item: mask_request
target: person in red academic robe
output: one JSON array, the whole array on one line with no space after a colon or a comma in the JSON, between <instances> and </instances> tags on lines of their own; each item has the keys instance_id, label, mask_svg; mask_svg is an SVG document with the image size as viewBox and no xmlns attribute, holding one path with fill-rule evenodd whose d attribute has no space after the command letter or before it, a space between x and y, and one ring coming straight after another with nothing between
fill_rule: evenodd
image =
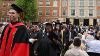
<instances>
[{"instance_id":1,"label":"person in red academic robe","mask_svg":"<svg viewBox=\"0 0 100 56\"><path fill-rule=\"evenodd\" d=\"M10 22L7 26L6 25L2 33L0 41L1 41L0 48L0 56L29 56L29 35L27 29L23 23L17 20L20 18L20 14L24 11L16 5L14 4L12 4L11 7L12 7L7 14L8 18L9 16Z\"/></svg>"}]
</instances>

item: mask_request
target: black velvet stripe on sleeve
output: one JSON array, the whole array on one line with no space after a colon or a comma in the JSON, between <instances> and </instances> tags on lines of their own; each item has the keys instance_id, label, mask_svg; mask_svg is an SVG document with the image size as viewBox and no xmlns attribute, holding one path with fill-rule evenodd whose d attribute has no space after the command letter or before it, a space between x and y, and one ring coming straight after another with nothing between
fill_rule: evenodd
<instances>
[{"instance_id":1,"label":"black velvet stripe on sleeve","mask_svg":"<svg viewBox=\"0 0 100 56\"><path fill-rule=\"evenodd\" d=\"M27 42L28 38L28 32L26 27L24 26L21 26L17 27L17 32L15 34L14 38L14 42L23 43L27 43L28 41Z\"/></svg>"},{"instance_id":2,"label":"black velvet stripe on sleeve","mask_svg":"<svg viewBox=\"0 0 100 56\"><path fill-rule=\"evenodd\" d=\"M28 43L28 37L29 39L28 32L28 31L26 27L24 26L19 26L18 25L17 30L14 37L12 45L12 49L14 47L15 43Z\"/></svg>"}]
</instances>

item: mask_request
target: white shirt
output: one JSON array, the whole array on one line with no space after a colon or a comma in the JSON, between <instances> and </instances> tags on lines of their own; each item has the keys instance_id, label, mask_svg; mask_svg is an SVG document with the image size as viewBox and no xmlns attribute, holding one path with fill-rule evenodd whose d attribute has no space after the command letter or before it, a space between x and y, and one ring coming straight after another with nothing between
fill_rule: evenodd
<instances>
[{"instance_id":1,"label":"white shirt","mask_svg":"<svg viewBox=\"0 0 100 56\"><path fill-rule=\"evenodd\" d=\"M83 36L82 34L82 39L85 40L90 40L88 41L94 40L94 37L92 35L88 34L84 34Z\"/></svg>"},{"instance_id":2,"label":"white shirt","mask_svg":"<svg viewBox=\"0 0 100 56\"><path fill-rule=\"evenodd\" d=\"M100 53L100 40L90 40L92 41L87 41L86 44L87 48L87 52L89 52Z\"/></svg>"},{"instance_id":3,"label":"white shirt","mask_svg":"<svg viewBox=\"0 0 100 56\"><path fill-rule=\"evenodd\" d=\"M86 52L82 50L78 47L75 47L67 51L66 52L64 56L89 56Z\"/></svg>"}]
</instances>

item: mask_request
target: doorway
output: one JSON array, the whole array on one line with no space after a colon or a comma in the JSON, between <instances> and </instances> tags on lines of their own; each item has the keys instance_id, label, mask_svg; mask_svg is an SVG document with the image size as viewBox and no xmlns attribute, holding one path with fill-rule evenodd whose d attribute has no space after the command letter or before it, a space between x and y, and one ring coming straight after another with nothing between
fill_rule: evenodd
<instances>
[{"instance_id":1,"label":"doorway","mask_svg":"<svg viewBox=\"0 0 100 56\"><path fill-rule=\"evenodd\" d=\"M97 19L93 19L93 26L96 26L97 22Z\"/></svg>"},{"instance_id":2,"label":"doorway","mask_svg":"<svg viewBox=\"0 0 100 56\"><path fill-rule=\"evenodd\" d=\"M78 27L79 23L79 19L74 19L74 25L77 25Z\"/></svg>"},{"instance_id":3,"label":"doorway","mask_svg":"<svg viewBox=\"0 0 100 56\"><path fill-rule=\"evenodd\" d=\"M83 24L85 26L89 26L89 19L84 19Z\"/></svg>"}]
</instances>

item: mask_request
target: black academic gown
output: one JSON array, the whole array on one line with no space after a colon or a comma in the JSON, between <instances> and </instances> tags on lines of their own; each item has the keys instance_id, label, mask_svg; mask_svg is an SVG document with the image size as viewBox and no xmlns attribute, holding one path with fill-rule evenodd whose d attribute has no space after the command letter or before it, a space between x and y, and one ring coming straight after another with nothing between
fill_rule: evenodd
<instances>
[{"instance_id":1,"label":"black academic gown","mask_svg":"<svg viewBox=\"0 0 100 56\"><path fill-rule=\"evenodd\" d=\"M57 35L52 32L51 34L50 32L48 36L44 36L44 37L40 39L37 45L37 48L35 50L37 51L37 55L40 56L57 56L58 52L58 51L60 48L60 42L55 39L58 38ZM53 40L54 39L56 40Z\"/></svg>"},{"instance_id":2,"label":"black academic gown","mask_svg":"<svg viewBox=\"0 0 100 56\"><path fill-rule=\"evenodd\" d=\"M30 56L35 56L34 53L35 45L37 45L37 43L42 37L42 33L39 31L35 32L31 32L30 37L31 38L36 39L38 40L33 43L30 43Z\"/></svg>"},{"instance_id":3,"label":"black academic gown","mask_svg":"<svg viewBox=\"0 0 100 56\"><path fill-rule=\"evenodd\" d=\"M22 22L15 22L11 24L9 24L5 27L1 36L1 40L0 49L0 56L29 56L29 48L28 35L27 29Z\"/></svg>"},{"instance_id":4,"label":"black academic gown","mask_svg":"<svg viewBox=\"0 0 100 56\"><path fill-rule=\"evenodd\" d=\"M37 51L38 56L57 56L56 50L55 50L51 44L52 44L50 40L48 38L44 38L40 40Z\"/></svg>"}]
</instances>

